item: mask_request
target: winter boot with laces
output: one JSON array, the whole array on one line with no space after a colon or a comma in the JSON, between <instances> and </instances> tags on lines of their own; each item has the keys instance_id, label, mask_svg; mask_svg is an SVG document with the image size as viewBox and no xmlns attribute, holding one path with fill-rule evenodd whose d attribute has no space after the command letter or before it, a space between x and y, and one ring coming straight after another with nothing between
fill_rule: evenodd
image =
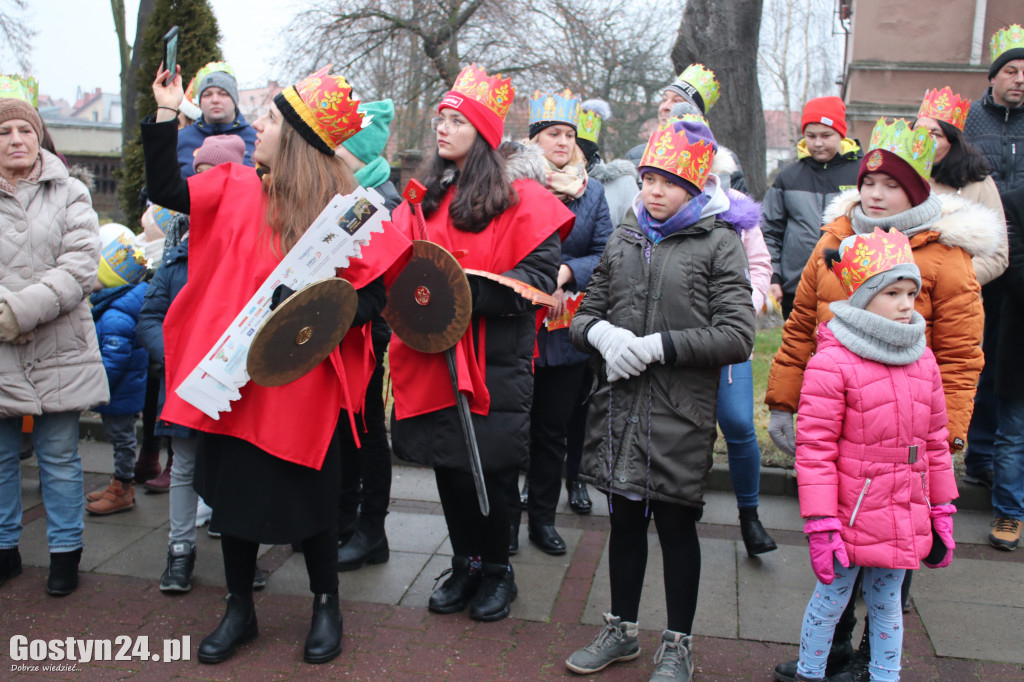
<instances>
[{"instance_id":1,"label":"winter boot with laces","mask_svg":"<svg viewBox=\"0 0 1024 682\"><path fill-rule=\"evenodd\" d=\"M447 569L438 576L437 581L448 576L444 583L438 588L433 591L428 603L428 609L433 612L444 614L454 613L463 611L477 592L480 586L482 578L478 556L473 562L469 556L453 556L451 569Z\"/></svg>"},{"instance_id":2,"label":"winter boot with laces","mask_svg":"<svg viewBox=\"0 0 1024 682\"><path fill-rule=\"evenodd\" d=\"M664 630L662 642L654 657L656 668L649 682L690 682L693 670L692 649L692 636L688 636L682 633Z\"/></svg>"},{"instance_id":3,"label":"winter boot with laces","mask_svg":"<svg viewBox=\"0 0 1024 682\"><path fill-rule=\"evenodd\" d=\"M482 576L480 586L470 604L470 618L480 621L490 622L503 619L509 615L511 602L517 598L518 590L514 580L514 572L510 564L490 563L483 563L482 568Z\"/></svg>"},{"instance_id":4,"label":"winter boot with laces","mask_svg":"<svg viewBox=\"0 0 1024 682\"><path fill-rule=\"evenodd\" d=\"M591 643L573 653L566 661L566 666L570 671L580 674L590 674L602 670L613 662L634 660L639 656L638 623L624 622L618 617L605 612L604 617L606 624Z\"/></svg>"},{"instance_id":5,"label":"winter boot with laces","mask_svg":"<svg viewBox=\"0 0 1024 682\"><path fill-rule=\"evenodd\" d=\"M191 543L186 541L169 544L167 559L167 566L161 578L159 589L165 592L188 592L191 588L190 582L194 568L196 556L196 547Z\"/></svg>"}]
</instances>

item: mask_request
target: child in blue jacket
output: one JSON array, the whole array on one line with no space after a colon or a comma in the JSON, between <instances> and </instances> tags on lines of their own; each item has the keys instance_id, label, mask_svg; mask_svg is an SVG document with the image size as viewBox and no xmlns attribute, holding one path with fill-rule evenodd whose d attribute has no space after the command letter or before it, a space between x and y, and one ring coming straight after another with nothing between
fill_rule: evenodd
<instances>
[{"instance_id":1,"label":"child in blue jacket","mask_svg":"<svg viewBox=\"0 0 1024 682\"><path fill-rule=\"evenodd\" d=\"M148 271L144 255L133 246L134 235L124 226L112 223L101 227L101 257L97 284L90 300L103 362L106 371L110 393L109 403L96 409L101 415L108 442L112 444L114 452L114 474L106 489L91 492L87 497L86 511L94 515L105 515L132 510L134 506L134 471L137 441L136 434L136 419L144 404L149 360L148 354L137 337L136 326L148 284L142 281Z\"/></svg>"}]
</instances>

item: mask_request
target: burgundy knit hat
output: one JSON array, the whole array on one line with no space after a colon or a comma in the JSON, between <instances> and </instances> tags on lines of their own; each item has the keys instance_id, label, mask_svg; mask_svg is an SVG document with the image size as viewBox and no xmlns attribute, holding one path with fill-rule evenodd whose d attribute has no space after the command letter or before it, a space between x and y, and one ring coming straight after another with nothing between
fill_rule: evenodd
<instances>
[{"instance_id":1,"label":"burgundy knit hat","mask_svg":"<svg viewBox=\"0 0 1024 682\"><path fill-rule=\"evenodd\" d=\"M36 109L27 101L21 99L5 97L7 98L0 98L0 123L4 123L10 120L19 119L27 121L31 126L37 135L37 139L41 141L43 137L42 130L42 121Z\"/></svg>"},{"instance_id":2,"label":"burgundy knit hat","mask_svg":"<svg viewBox=\"0 0 1024 682\"><path fill-rule=\"evenodd\" d=\"M203 164L208 164L215 166L224 163L243 163L245 151L245 144L240 136L232 134L223 134L207 137L203 143L194 153L193 169L198 172L198 167Z\"/></svg>"},{"instance_id":3,"label":"burgundy knit hat","mask_svg":"<svg viewBox=\"0 0 1024 682\"><path fill-rule=\"evenodd\" d=\"M926 201L931 192L930 184L908 163L896 154L884 149L874 149L864 156L860 165L857 183L858 191L861 187L865 176L870 173L884 173L896 180L906 193L911 203L915 207Z\"/></svg>"},{"instance_id":4,"label":"burgundy knit hat","mask_svg":"<svg viewBox=\"0 0 1024 682\"><path fill-rule=\"evenodd\" d=\"M845 117L845 104L841 98L833 96L810 99L804 106L801 119L801 132L809 123L818 123L834 128L844 139L847 132L847 123Z\"/></svg>"}]
</instances>

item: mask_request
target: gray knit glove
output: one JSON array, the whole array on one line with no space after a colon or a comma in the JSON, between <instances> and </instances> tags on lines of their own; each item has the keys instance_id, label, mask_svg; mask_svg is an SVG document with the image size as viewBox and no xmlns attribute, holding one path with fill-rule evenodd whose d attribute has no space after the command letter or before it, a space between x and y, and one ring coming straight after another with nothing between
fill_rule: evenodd
<instances>
[{"instance_id":1,"label":"gray knit glove","mask_svg":"<svg viewBox=\"0 0 1024 682\"><path fill-rule=\"evenodd\" d=\"M770 410L770 419L768 432L772 440L779 450L791 456L795 456L795 446L796 448L794 425L794 416L792 413L780 410Z\"/></svg>"}]
</instances>

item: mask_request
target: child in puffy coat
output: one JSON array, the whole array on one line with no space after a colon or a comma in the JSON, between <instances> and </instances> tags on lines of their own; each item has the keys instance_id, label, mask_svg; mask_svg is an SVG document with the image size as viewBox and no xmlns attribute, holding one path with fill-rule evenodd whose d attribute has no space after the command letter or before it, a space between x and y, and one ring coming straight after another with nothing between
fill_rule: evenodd
<instances>
[{"instance_id":1,"label":"child in puffy coat","mask_svg":"<svg viewBox=\"0 0 1024 682\"><path fill-rule=\"evenodd\" d=\"M901 586L906 570L918 568L920 560L933 569L950 564L954 547L951 500L958 496L947 438L947 420L941 376L934 355L925 342L925 321L913 306L922 280L907 237L894 229L888 233L876 228L872 234L851 236L841 241L839 250L825 250L825 263L838 278L850 300L831 303L832 319L818 327L817 351L805 369L797 422L796 467L801 511L809 541L811 561L818 583L805 611L796 680L823 680L835 624L851 598L856 577L863 570L864 597L871 613L870 680L899 680L902 639Z\"/></svg>"},{"instance_id":2,"label":"child in puffy coat","mask_svg":"<svg viewBox=\"0 0 1024 682\"><path fill-rule=\"evenodd\" d=\"M102 360L106 371L110 394L110 403L95 409L100 413L107 439L114 451L114 474L106 489L94 491L87 496L86 511L94 515L105 515L131 510L134 505L134 472L137 442L136 433L136 420L144 405L149 360L147 352L139 340L136 331L138 317L148 285L142 281L147 271L147 264L142 252L134 247L134 234L124 226L112 223L100 228L101 254L97 283L90 299Z\"/></svg>"}]
</instances>

